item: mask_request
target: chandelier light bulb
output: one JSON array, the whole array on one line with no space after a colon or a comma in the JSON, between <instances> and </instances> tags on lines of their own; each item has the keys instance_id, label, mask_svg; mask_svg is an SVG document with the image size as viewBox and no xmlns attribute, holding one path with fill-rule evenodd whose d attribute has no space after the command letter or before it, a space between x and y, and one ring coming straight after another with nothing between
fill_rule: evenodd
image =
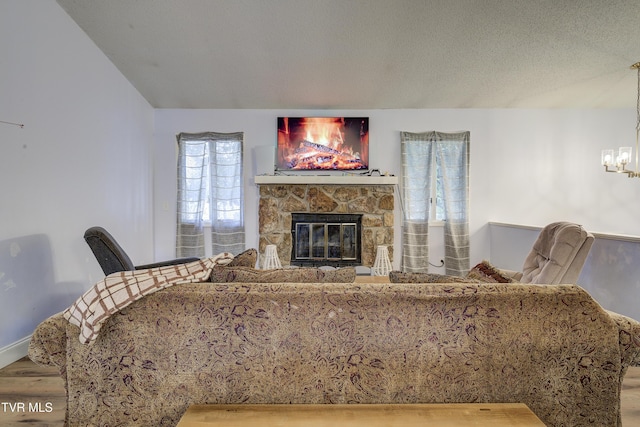
<instances>
[{"instance_id":1,"label":"chandelier light bulb","mask_svg":"<svg viewBox=\"0 0 640 427\"><path fill-rule=\"evenodd\" d=\"M601 164L605 166L613 166L614 164L614 150L610 149L606 149L608 150L602 150L602 157Z\"/></svg>"},{"instance_id":2,"label":"chandelier light bulb","mask_svg":"<svg viewBox=\"0 0 640 427\"><path fill-rule=\"evenodd\" d=\"M619 163L624 164L626 164L630 162L632 151L632 147L620 147L619 150Z\"/></svg>"}]
</instances>

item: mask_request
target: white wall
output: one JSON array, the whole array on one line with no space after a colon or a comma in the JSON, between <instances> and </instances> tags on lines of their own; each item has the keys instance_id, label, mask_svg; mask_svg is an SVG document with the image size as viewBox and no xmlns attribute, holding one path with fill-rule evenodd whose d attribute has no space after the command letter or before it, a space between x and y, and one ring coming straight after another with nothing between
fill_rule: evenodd
<instances>
[{"instance_id":1,"label":"white wall","mask_svg":"<svg viewBox=\"0 0 640 427\"><path fill-rule=\"evenodd\" d=\"M558 220L570 220L581 224L590 231L615 234L640 235L640 221L636 219L640 206L640 180L605 172L600 163L600 151L604 148L617 148L622 145L635 145L635 110L507 110L487 112L490 133L486 136L487 148L491 153L490 162L483 166L484 172L490 175L490 187L482 191L491 202L485 204L486 216L493 221L539 226ZM634 88L630 88L630 101L635 100ZM478 135L472 134L472 142L478 142Z\"/></svg>"},{"instance_id":2,"label":"white wall","mask_svg":"<svg viewBox=\"0 0 640 427\"><path fill-rule=\"evenodd\" d=\"M104 276L81 236L90 225L102 225L111 230L136 260L153 261L152 169L153 149L153 110L150 106L54 0L5 0L0 3L0 120L25 124L23 128L0 123L0 248L14 248L13 253L6 250L0 253L0 265L6 270L0 273L0 311L11 324L0 335L0 366L19 349L23 357L25 340L38 322L67 306L92 284ZM15 250L24 244L33 248L33 265L28 268L17 264ZM31 268L43 272L41 281L32 280ZM51 262L53 268L40 268L39 264Z\"/></svg>"}]
</instances>

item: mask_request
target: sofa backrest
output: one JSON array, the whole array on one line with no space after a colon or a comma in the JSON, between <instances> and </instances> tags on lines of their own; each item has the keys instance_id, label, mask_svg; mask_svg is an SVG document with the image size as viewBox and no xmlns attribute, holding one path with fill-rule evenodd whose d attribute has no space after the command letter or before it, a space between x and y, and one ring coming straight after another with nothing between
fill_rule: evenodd
<instances>
[{"instance_id":1,"label":"sofa backrest","mask_svg":"<svg viewBox=\"0 0 640 427\"><path fill-rule=\"evenodd\" d=\"M133 425L143 419L146 425L176 424L189 405L197 403L299 403L524 402L547 425L584 425L595 419L601 425L615 425L619 414L619 375L623 370L618 327L609 314L582 288L572 285L493 284L461 283L432 284L360 283L207 283L182 284L148 295L108 319L93 344L81 344L78 339L79 329L59 317L34 333L29 354L34 359L57 358L68 386L68 412L73 419L71 425Z\"/></svg>"}]
</instances>

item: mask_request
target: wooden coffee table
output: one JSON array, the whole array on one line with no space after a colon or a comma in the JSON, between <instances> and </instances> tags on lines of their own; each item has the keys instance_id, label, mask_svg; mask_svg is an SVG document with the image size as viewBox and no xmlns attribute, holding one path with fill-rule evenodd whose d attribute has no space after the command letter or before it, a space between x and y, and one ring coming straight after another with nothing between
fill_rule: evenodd
<instances>
[{"instance_id":1,"label":"wooden coffee table","mask_svg":"<svg viewBox=\"0 0 640 427\"><path fill-rule=\"evenodd\" d=\"M391 427L395 426L410 427L427 425L431 427L457 427L471 425L479 427L541 427L545 426L525 404L515 403L493 403L489 404L316 404L268 405L264 404L228 405L193 405L185 412L177 427L249 427L253 426L276 427Z\"/></svg>"}]
</instances>

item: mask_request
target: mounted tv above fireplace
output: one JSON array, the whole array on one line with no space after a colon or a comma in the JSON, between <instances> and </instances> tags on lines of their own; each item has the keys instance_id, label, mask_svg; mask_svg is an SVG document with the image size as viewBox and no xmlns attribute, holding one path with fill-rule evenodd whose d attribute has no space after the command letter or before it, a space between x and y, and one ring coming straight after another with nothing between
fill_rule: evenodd
<instances>
[{"instance_id":1,"label":"mounted tv above fireplace","mask_svg":"<svg viewBox=\"0 0 640 427\"><path fill-rule=\"evenodd\" d=\"M282 171L327 170L345 171L350 170L369 170L369 117L278 117L278 123L276 170Z\"/></svg>"}]
</instances>

